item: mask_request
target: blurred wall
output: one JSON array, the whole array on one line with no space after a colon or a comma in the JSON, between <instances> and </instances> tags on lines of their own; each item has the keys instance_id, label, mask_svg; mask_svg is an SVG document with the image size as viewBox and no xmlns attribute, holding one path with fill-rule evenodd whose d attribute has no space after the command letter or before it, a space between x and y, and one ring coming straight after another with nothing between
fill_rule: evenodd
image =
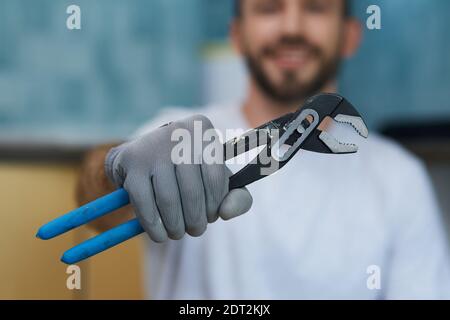
<instances>
[{"instance_id":1,"label":"blurred wall","mask_svg":"<svg viewBox=\"0 0 450 320\"><path fill-rule=\"evenodd\" d=\"M197 103L200 94L197 84L200 80L198 47L202 38L200 26L201 12L201 0L130 0L81 0L77 1L31 0L1 0L0 8L0 140L9 139L54 140L66 142L79 142L123 137L131 133L140 123L154 115L161 106L169 104L191 105ZM66 7L75 3L81 7L82 30L67 30L66 25Z\"/></svg>"},{"instance_id":2,"label":"blurred wall","mask_svg":"<svg viewBox=\"0 0 450 320\"><path fill-rule=\"evenodd\" d=\"M239 60L231 54L227 41L228 25L231 15L231 0L80 0L75 2L82 9L82 29L71 31L66 28L66 9L73 1L33 0L1 0L0 6L0 141L24 141L95 142L125 137L167 105L191 106L218 100L238 101L245 90L245 73ZM378 4L382 10L382 30L372 31L365 29L364 41L358 55L343 66L340 81L340 91L362 110L372 128L377 128L385 122L402 118L443 117L450 118L450 67L448 35L450 31L450 2L446 0L354 0L354 13L365 23L367 5ZM223 53L210 55L211 51Z\"/></svg>"},{"instance_id":3,"label":"blurred wall","mask_svg":"<svg viewBox=\"0 0 450 320\"><path fill-rule=\"evenodd\" d=\"M141 256L142 252L142 245L139 237L125 243L84 262L78 264L81 269L81 290L69 290L66 285L68 275L66 271L67 266L59 260L64 251L95 235L86 228L80 228L51 240L45 241L36 239L35 234L40 226L61 214L70 210L76 206L73 195L79 166L72 164L43 163L29 162L15 163L0 161L0 193L2 201L0 207L0 299L139 299L144 297Z\"/></svg>"},{"instance_id":4,"label":"blurred wall","mask_svg":"<svg viewBox=\"0 0 450 320\"><path fill-rule=\"evenodd\" d=\"M354 13L365 23L367 7L371 4L378 4L382 11L382 29L373 31L364 28L364 38L361 48L356 56L345 64L340 79L340 90L356 105L363 111L371 126L377 128L389 122L425 120L429 121L446 119L450 121L450 0L355 0Z\"/></svg>"}]
</instances>

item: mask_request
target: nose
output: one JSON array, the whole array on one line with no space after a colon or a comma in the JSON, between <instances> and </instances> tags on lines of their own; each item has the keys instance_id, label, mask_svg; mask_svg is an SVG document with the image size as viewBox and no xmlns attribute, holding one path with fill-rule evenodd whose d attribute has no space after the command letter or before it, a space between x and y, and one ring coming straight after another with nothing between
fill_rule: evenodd
<instances>
[{"instance_id":1,"label":"nose","mask_svg":"<svg viewBox=\"0 0 450 320\"><path fill-rule=\"evenodd\" d=\"M304 28L304 23L305 19L303 19L303 14L298 1L288 1L289 5L286 6L283 14L282 25L282 31L285 36L298 36L303 34Z\"/></svg>"}]
</instances>

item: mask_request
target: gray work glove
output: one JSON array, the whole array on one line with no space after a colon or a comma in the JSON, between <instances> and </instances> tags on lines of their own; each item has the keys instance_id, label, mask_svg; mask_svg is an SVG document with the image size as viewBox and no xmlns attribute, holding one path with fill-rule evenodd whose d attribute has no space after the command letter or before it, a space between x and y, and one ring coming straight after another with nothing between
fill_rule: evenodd
<instances>
[{"instance_id":1,"label":"gray work glove","mask_svg":"<svg viewBox=\"0 0 450 320\"><path fill-rule=\"evenodd\" d=\"M176 240L181 239L186 232L192 236L201 236L205 231L208 223L214 222L220 217L225 220L236 217L248 211L252 204L252 198L247 189L236 189L229 192L228 185L231 172L224 163L207 164L203 161L199 164L193 163L194 157L199 156L195 152L193 143L191 151L191 162L179 164L178 158L174 165L172 149L181 141L173 141L172 134L176 129L183 129L191 135L194 144L194 122L201 123L203 131L214 128L209 119L203 116L194 116L186 119L170 123L151 132L136 140L128 142L118 147L111 149L105 159L105 171L110 180L118 187L123 187L129 193L130 201L143 228L155 242L165 242L168 238ZM215 143L217 148L223 147L216 134L213 141L204 142L201 135L197 135L198 142L202 150Z\"/></svg>"}]
</instances>

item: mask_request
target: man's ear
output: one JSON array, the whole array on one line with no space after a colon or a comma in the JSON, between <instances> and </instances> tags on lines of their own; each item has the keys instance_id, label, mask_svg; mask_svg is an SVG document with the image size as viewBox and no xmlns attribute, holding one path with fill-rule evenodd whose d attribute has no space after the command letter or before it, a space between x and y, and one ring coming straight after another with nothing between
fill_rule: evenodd
<instances>
[{"instance_id":1,"label":"man's ear","mask_svg":"<svg viewBox=\"0 0 450 320\"><path fill-rule=\"evenodd\" d=\"M359 47L361 42L362 36L362 32L363 32L361 24L357 19L353 18L348 18L345 24L343 43L341 54L343 58L349 58L355 54Z\"/></svg>"},{"instance_id":2,"label":"man's ear","mask_svg":"<svg viewBox=\"0 0 450 320\"><path fill-rule=\"evenodd\" d=\"M241 36L241 32L240 28L243 27L239 24L242 23L237 19L239 18L235 18L230 24L229 30L231 44L236 53L240 55L242 54Z\"/></svg>"}]
</instances>

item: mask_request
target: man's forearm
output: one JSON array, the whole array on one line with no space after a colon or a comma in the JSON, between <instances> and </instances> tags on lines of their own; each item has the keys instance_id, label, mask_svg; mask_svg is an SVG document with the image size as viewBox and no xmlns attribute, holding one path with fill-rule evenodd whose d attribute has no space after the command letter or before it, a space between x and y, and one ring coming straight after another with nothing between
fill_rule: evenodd
<instances>
[{"instance_id":1,"label":"man's forearm","mask_svg":"<svg viewBox=\"0 0 450 320\"><path fill-rule=\"evenodd\" d=\"M76 191L76 198L79 205L83 205L109 193L113 192L116 188L109 180L104 171L104 164L105 156L111 148L115 146L113 144L100 146L87 153L83 161ZM132 217L132 210L130 205L104 217L96 220L89 224L91 227L100 232L107 230L119 224L128 220Z\"/></svg>"}]
</instances>

